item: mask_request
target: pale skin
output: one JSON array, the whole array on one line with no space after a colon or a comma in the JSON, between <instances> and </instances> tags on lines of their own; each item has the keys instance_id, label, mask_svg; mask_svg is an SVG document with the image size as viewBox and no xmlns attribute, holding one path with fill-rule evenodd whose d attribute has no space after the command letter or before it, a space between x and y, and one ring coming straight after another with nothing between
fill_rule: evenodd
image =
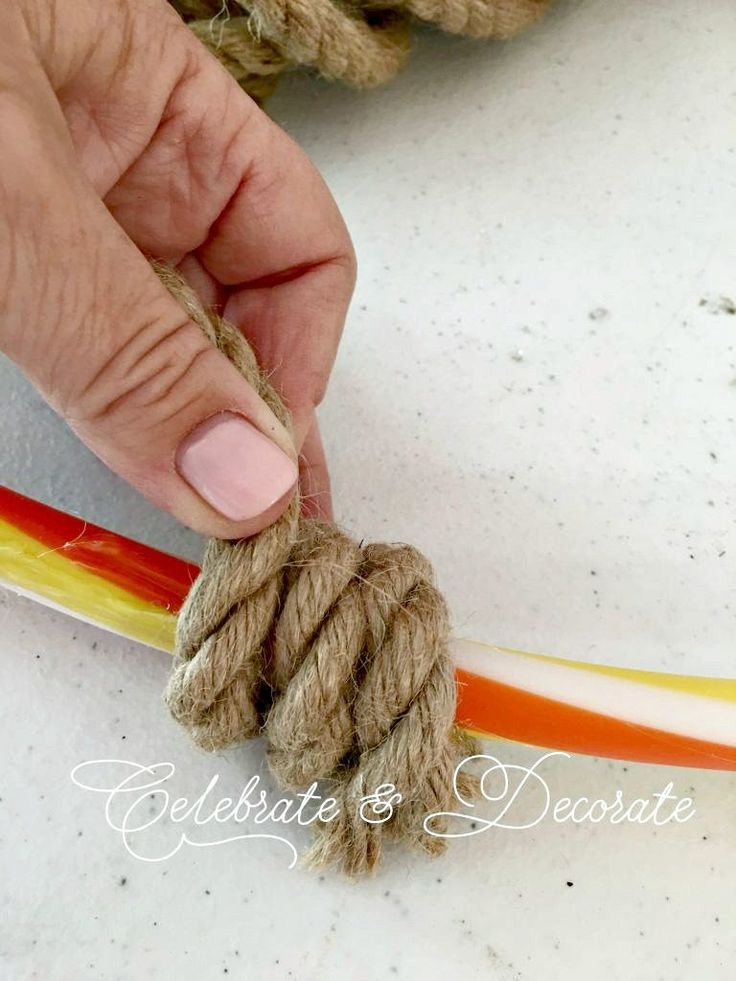
<instances>
[{"instance_id":1,"label":"pale skin","mask_svg":"<svg viewBox=\"0 0 736 981\"><path fill-rule=\"evenodd\" d=\"M299 464L299 482L308 513L331 517L329 483L315 411L324 394L354 283L356 262L347 230L329 191L306 155L251 101L162 0L2 0L0 7L0 349L14 360L87 445L110 467L160 507L201 533L230 539L255 534L278 517L294 494L291 486L259 513L235 518L214 508L182 475L177 465L177 449L201 423L225 411L247 420ZM204 300L243 331L295 419L292 439L256 394L170 297L149 265L148 256L176 266Z\"/></svg>"}]
</instances>

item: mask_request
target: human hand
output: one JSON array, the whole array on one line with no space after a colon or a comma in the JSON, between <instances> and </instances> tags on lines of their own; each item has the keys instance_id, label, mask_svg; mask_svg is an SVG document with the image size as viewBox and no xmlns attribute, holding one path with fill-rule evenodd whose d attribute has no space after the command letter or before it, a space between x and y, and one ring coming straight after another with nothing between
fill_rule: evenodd
<instances>
[{"instance_id":1,"label":"human hand","mask_svg":"<svg viewBox=\"0 0 736 981\"><path fill-rule=\"evenodd\" d=\"M199 532L224 538L248 537L274 521L292 498L298 467L306 511L330 517L328 478L314 409L323 396L354 282L355 261L349 237L333 199L309 159L240 89L162 0L2 0L0 18L0 349L15 361L88 446L113 469L156 504ZM258 396L162 286L145 256L176 266L204 300L245 333L294 417L294 441Z\"/></svg>"}]
</instances>

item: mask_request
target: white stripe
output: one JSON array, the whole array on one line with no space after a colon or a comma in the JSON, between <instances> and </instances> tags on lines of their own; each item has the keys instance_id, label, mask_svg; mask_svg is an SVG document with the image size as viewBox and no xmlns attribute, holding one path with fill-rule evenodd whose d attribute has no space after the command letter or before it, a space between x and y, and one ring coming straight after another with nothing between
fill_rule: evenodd
<instances>
[{"instance_id":1,"label":"white stripe","mask_svg":"<svg viewBox=\"0 0 736 981\"><path fill-rule=\"evenodd\" d=\"M543 661L465 640L454 640L453 653L458 666L472 673L531 693L614 718L680 735L736 747L736 705L697 694L674 691L629 680Z\"/></svg>"}]
</instances>

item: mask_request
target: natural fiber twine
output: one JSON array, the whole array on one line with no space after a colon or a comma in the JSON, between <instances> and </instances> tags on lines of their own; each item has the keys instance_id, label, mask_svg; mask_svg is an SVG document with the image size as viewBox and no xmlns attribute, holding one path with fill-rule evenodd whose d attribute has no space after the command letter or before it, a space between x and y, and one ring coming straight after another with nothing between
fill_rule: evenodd
<instances>
[{"instance_id":1,"label":"natural fiber twine","mask_svg":"<svg viewBox=\"0 0 736 981\"><path fill-rule=\"evenodd\" d=\"M254 98L261 103L272 91L280 75L289 68L310 68L324 76L361 89L385 83L397 73L408 57L413 20L425 22L449 33L478 38L508 39L540 18L549 0L169 0L194 32Z\"/></svg>"},{"instance_id":2,"label":"natural fiber twine","mask_svg":"<svg viewBox=\"0 0 736 981\"><path fill-rule=\"evenodd\" d=\"M164 697L172 713L203 749L215 751L264 734L271 769L280 786L297 791L324 779L341 812L335 820L321 825L309 859L320 865L338 865L350 875L360 875L375 866L386 834L422 846L428 853L442 852L445 842L422 831L426 814L454 808L453 775L458 762L472 751L472 743L454 727L456 687L448 640L448 616L445 602L434 585L430 563L410 545L359 544L335 526L301 518L298 494L279 521L247 541L209 541L201 570L178 618L174 668ZM289 414L240 333L200 304L195 294L172 272L160 266L159 275L190 316L259 393L283 424L290 426ZM360 812L361 799L392 783L403 799L386 823L370 824ZM472 791L467 779L460 785L464 793Z\"/></svg>"},{"instance_id":3,"label":"natural fiber twine","mask_svg":"<svg viewBox=\"0 0 736 981\"><path fill-rule=\"evenodd\" d=\"M335 526L301 518L298 494L278 521L253 538L237 542L209 541L199 576L179 616L174 668L165 695L170 709L198 745L213 752L262 734L267 739L270 768L281 787L297 791L322 780L340 808L338 818L321 824L309 860L318 865L336 865L357 876L374 868L387 834L437 855L446 842L423 831L425 815L455 809L455 766L476 747L455 726L456 685L448 641L448 614L427 560L410 545L359 544ZM475 37L509 38L539 18L548 0L170 0L189 26L257 101L264 101L285 69L304 67L361 89L392 79L408 57L412 20L424 21L447 32ZM160 266L157 273L203 331L234 364L288 428L289 415L242 335L200 304L195 294L173 273ZM361 802L389 783L402 795L388 820L372 824L373 812L361 810ZM465 775L456 784L463 797L476 789Z\"/></svg>"}]
</instances>

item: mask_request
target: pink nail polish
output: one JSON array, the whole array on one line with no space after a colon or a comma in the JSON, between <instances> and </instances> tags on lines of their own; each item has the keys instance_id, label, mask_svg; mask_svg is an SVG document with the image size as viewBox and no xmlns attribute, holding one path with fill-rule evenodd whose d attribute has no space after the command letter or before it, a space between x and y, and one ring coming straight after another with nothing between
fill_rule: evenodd
<instances>
[{"instance_id":1,"label":"pink nail polish","mask_svg":"<svg viewBox=\"0 0 736 981\"><path fill-rule=\"evenodd\" d=\"M243 417L229 412L222 412L205 421L183 440L177 452L176 465L181 476L214 508L228 519L242 521L258 516L285 495L296 483L298 472L296 464L272 441Z\"/></svg>"}]
</instances>

